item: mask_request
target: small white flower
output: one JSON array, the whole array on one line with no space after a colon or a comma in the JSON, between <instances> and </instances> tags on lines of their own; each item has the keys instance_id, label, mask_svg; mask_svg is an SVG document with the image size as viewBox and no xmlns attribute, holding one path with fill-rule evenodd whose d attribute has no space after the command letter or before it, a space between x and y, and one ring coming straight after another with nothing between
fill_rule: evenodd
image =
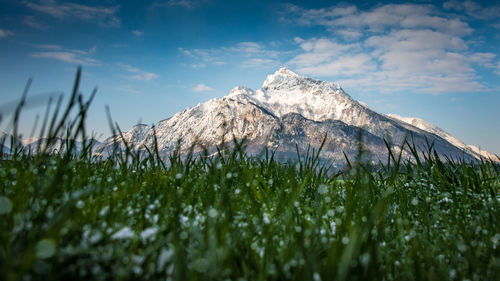
<instances>
[{"instance_id":1,"label":"small white flower","mask_svg":"<svg viewBox=\"0 0 500 281\"><path fill-rule=\"evenodd\" d=\"M52 257L55 253L56 249L56 245L53 239L43 239L38 242L35 247L36 255L38 257L43 259Z\"/></svg>"},{"instance_id":2,"label":"small white flower","mask_svg":"<svg viewBox=\"0 0 500 281\"><path fill-rule=\"evenodd\" d=\"M165 250L167 249L162 249L162 250L158 257L157 264L157 269L159 272L163 270L166 264L171 260L174 255L174 250L170 248L171 249Z\"/></svg>"},{"instance_id":3,"label":"small white flower","mask_svg":"<svg viewBox=\"0 0 500 281\"><path fill-rule=\"evenodd\" d=\"M370 254L368 253L364 253L365 254L361 255L361 259L360 257L361 264L365 267L367 267L370 261Z\"/></svg>"},{"instance_id":4,"label":"small white flower","mask_svg":"<svg viewBox=\"0 0 500 281\"><path fill-rule=\"evenodd\" d=\"M456 270L455 269L451 269L450 272L449 277L450 275L450 279L454 279L456 276Z\"/></svg>"},{"instance_id":5,"label":"small white flower","mask_svg":"<svg viewBox=\"0 0 500 281\"><path fill-rule=\"evenodd\" d=\"M209 212L208 210L208 216L212 218L216 218L218 214L217 210L213 208L210 208Z\"/></svg>"},{"instance_id":6,"label":"small white flower","mask_svg":"<svg viewBox=\"0 0 500 281\"><path fill-rule=\"evenodd\" d=\"M175 177L176 177L177 181L178 180L182 179L183 176L182 173L177 173Z\"/></svg>"},{"instance_id":7,"label":"small white flower","mask_svg":"<svg viewBox=\"0 0 500 281\"><path fill-rule=\"evenodd\" d=\"M81 200L79 200L76 205L76 206L78 209L82 209L84 207L85 203Z\"/></svg>"},{"instance_id":8,"label":"small white flower","mask_svg":"<svg viewBox=\"0 0 500 281\"><path fill-rule=\"evenodd\" d=\"M342 244L347 245L349 242L350 241L348 237L346 236L342 238Z\"/></svg>"},{"instance_id":9,"label":"small white flower","mask_svg":"<svg viewBox=\"0 0 500 281\"><path fill-rule=\"evenodd\" d=\"M106 207L103 207L99 213L100 216L104 216L108 213L109 209L109 206L104 206Z\"/></svg>"},{"instance_id":10,"label":"small white flower","mask_svg":"<svg viewBox=\"0 0 500 281\"><path fill-rule=\"evenodd\" d=\"M331 209L327 211L327 215L331 217L332 217L336 214L335 213L333 209Z\"/></svg>"},{"instance_id":11,"label":"small white flower","mask_svg":"<svg viewBox=\"0 0 500 281\"><path fill-rule=\"evenodd\" d=\"M326 194L328 191L328 186L324 184L321 184L318 188L318 193L322 195Z\"/></svg>"},{"instance_id":12,"label":"small white flower","mask_svg":"<svg viewBox=\"0 0 500 281\"><path fill-rule=\"evenodd\" d=\"M112 235L111 239L115 240L120 239L127 239L132 238L136 235L135 234L130 227L126 226L121 229L114 234Z\"/></svg>"},{"instance_id":13,"label":"small white flower","mask_svg":"<svg viewBox=\"0 0 500 281\"><path fill-rule=\"evenodd\" d=\"M269 224L270 222L269 215L266 213L264 213L263 216L263 220L264 224Z\"/></svg>"},{"instance_id":14,"label":"small white flower","mask_svg":"<svg viewBox=\"0 0 500 281\"><path fill-rule=\"evenodd\" d=\"M411 202L412 205L417 206L418 204L419 203L417 198L415 197L414 197Z\"/></svg>"},{"instance_id":15,"label":"small white flower","mask_svg":"<svg viewBox=\"0 0 500 281\"><path fill-rule=\"evenodd\" d=\"M155 235L157 233L158 229L157 227L150 227L145 229L140 233L141 240L142 239L144 241Z\"/></svg>"}]
</instances>

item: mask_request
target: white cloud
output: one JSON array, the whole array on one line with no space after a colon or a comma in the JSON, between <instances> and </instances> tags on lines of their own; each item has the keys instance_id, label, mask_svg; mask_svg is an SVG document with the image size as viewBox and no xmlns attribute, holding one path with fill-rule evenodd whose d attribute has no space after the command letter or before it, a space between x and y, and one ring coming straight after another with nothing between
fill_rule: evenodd
<instances>
[{"instance_id":1,"label":"white cloud","mask_svg":"<svg viewBox=\"0 0 500 281\"><path fill-rule=\"evenodd\" d=\"M191 67L195 69L204 68L206 67L206 64L202 63L194 63L190 64Z\"/></svg>"},{"instance_id":2,"label":"white cloud","mask_svg":"<svg viewBox=\"0 0 500 281\"><path fill-rule=\"evenodd\" d=\"M183 55L196 62L188 64L195 68L204 67L208 65L224 65L230 63L238 64L242 67L247 68L251 67L274 66L278 66L281 64L279 60L280 57L284 52L273 50L262 44L255 42L240 42L235 45L209 49L190 49L178 48L178 51Z\"/></svg>"},{"instance_id":3,"label":"white cloud","mask_svg":"<svg viewBox=\"0 0 500 281\"><path fill-rule=\"evenodd\" d=\"M463 12L469 16L473 18L485 20L498 20L500 17L500 6L497 1L497 3L493 5L486 7L482 7L476 2L468 0L461 2L454 0L443 3L443 7L447 10L451 10Z\"/></svg>"},{"instance_id":4,"label":"white cloud","mask_svg":"<svg viewBox=\"0 0 500 281\"><path fill-rule=\"evenodd\" d=\"M34 45L34 47L41 49L56 50L60 50L64 49L59 45L51 44L36 44L38 45Z\"/></svg>"},{"instance_id":5,"label":"white cloud","mask_svg":"<svg viewBox=\"0 0 500 281\"><path fill-rule=\"evenodd\" d=\"M355 6L335 7L308 10L292 5L288 5L288 14L283 19L291 21L292 15L298 19L293 22L300 25L323 26L334 34L328 38L311 38L300 43L301 52L289 61L290 65L297 67L297 71L306 74L333 77L349 87L358 87L362 84L364 88L378 90L382 92L399 91L411 91L436 94L440 93L482 91L487 89L480 81L472 64L493 68L496 55L491 53L482 53L471 50L465 38L474 30L460 18L440 13L433 5L400 5L392 4L377 7L367 11L360 11ZM353 44L347 44L353 39L358 40Z\"/></svg>"},{"instance_id":6,"label":"white cloud","mask_svg":"<svg viewBox=\"0 0 500 281\"><path fill-rule=\"evenodd\" d=\"M207 1L208 0L167 0L169 1L157 2L152 5L155 7L179 7L191 9L196 7Z\"/></svg>"},{"instance_id":7,"label":"white cloud","mask_svg":"<svg viewBox=\"0 0 500 281\"><path fill-rule=\"evenodd\" d=\"M241 63L241 67L246 68L251 68L260 67L268 65L276 65L277 62L276 61L271 59L257 58L252 58L247 60L246 60Z\"/></svg>"},{"instance_id":8,"label":"white cloud","mask_svg":"<svg viewBox=\"0 0 500 281\"><path fill-rule=\"evenodd\" d=\"M311 75L322 76L354 75L361 74L366 72L375 70L376 64L372 61L369 55L359 52L359 44L340 44L329 39L324 38L314 39L315 38L302 42L301 47L304 52L294 57L289 63L297 67L297 71Z\"/></svg>"},{"instance_id":9,"label":"white cloud","mask_svg":"<svg viewBox=\"0 0 500 281\"><path fill-rule=\"evenodd\" d=\"M484 67L491 68L495 68L493 61L497 56L496 54L490 53L474 53L467 59L472 62Z\"/></svg>"},{"instance_id":10,"label":"white cloud","mask_svg":"<svg viewBox=\"0 0 500 281\"><path fill-rule=\"evenodd\" d=\"M8 30L2 29L0 29L0 38L5 38L13 35L14 33Z\"/></svg>"},{"instance_id":11,"label":"white cloud","mask_svg":"<svg viewBox=\"0 0 500 281\"><path fill-rule=\"evenodd\" d=\"M262 49L261 45L255 42L241 42L232 48L234 51L248 53L258 53L262 51Z\"/></svg>"},{"instance_id":12,"label":"white cloud","mask_svg":"<svg viewBox=\"0 0 500 281\"><path fill-rule=\"evenodd\" d=\"M31 57L42 58L53 59L69 63L71 63L89 66L94 66L99 65L99 61L96 60L92 58L80 56L77 53L68 51L52 51L50 52L39 52L31 53Z\"/></svg>"},{"instance_id":13,"label":"white cloud","mask_svg":"<svg viewBox=\"0 0 500 281\"><path fill-rule=\"evenodd\" d=\"M194 56L191 51L184 49L180 47L178 49L179 53L180 51L183 55L187 56L192 57L194 57Z\"/></svg>"},{"instance_id":14,"label":"white cloud","mask_svg":"<svg viewBox=\"0 0 500 281\"><path fill-rule=\"evenodd\" d=\"M299 44L303 42L304 42L304 38L303 40L301 37L294 37L294 42L298 44Z\"/></svg>"},{"instance_id":15,"label":"white cloud","mask_svg":"<svg viewBox=\"0 0 500 281\"><path fill-rule=\"evenodd\" d=\"M214 89L206 85L202 84L198 84L195 88L191 89L195 92L200 92L213 91Z\"/></svg>"},{"instance_id":16,"label":"white cloud","mask_svg":"<svg viewBox=\"0 0 500 281\"><path fill-rule=\"evenodd\" d=\"M127 64L122 63L118 63L119 68L120 67L127 72L132 73L132 75L127 76L124 78L130 79L146 81L152 80L160 77L158 75L154 73L144 71Z\"/></svg>"},{"instance_id":17,"label":"white cloud","mask_svg":"<svg viewBox=\"0 0 500 281\"><path fill-rule=\"evenodd\" d=\"M142 31L136 30L132 30L131 33L136 36L138 37L142 37L144 34L144 32Z\"/></svg>"},{"instance_id":18,"label":"white cloud","mask_svg":"<svg viewBox=\"0 0 500 281\"><path fill-rule=\"evenodd\" d=\"M317 9L306 9L290 4L288 4L283 19L299 25L316 25L323 26L333 33L339 34L350 38L358 36L361 32L376 33L390 30L396 28L418 29L429 28L440 30L449 34L460 35L472 34L472 28L465 22L456 18L449 18L441 16L435 11L435 7L430 5L406 4L392 4L380 6L368 11L360 11L354 6L335 6L327 8Z\"/></svg>"},{"instance_id":19,"label":"white cloud","mask_svg":"<svg viewBox=\"0 0 500 281\"><path fill-rule=\"evenodd\" d=\"M119 5L111 7L99 6L91 6L73 3L59 3L55 0L47 0L43 1L36 1L38 2L30 1L24 2L27 7L35 11L46 14L58 19L76 19L88 22L97 22L103 26L120 27L120 20L116 14L120 7Z\"/></svg>"},{"instance_id":20,"label":"white cloud","mask_svg":"<svg viewBox=\"0 0 500 281\"><path fill-rule=\"evenodd\" d=\"M28 26L35 29L42 30L47 30L48 28L48 26L40 22L33 16L25 16L23 19L23 23Z\"/></svg>"},{"instance_id":21,"label":"white cloud","mask_svg":"<svg viewBox=\"0 0 500 281\"><path fill-rule=\"evenodd\" d=\"M363 33L359 31L355 30L343 29L338 29L340 30L335 31L345 39L350 40L354 40L358 39L363 36Z\"/></svg>"},{"instance_id":22,"label":"white cloud","mask_svg":"<svg viewBox=\"0 0 500 281\"><path fill-rule=\"evenodd\" d=\"M101 65L99 61L90 56L96 52L96 46L92 46L88 51L75 49L66 49L59 45L55 44L36 44L32 46L43 51L31 53L30 56L38 58L53 59L69 63L90 66L94 66Z\"/></svg>"}]
</instances>

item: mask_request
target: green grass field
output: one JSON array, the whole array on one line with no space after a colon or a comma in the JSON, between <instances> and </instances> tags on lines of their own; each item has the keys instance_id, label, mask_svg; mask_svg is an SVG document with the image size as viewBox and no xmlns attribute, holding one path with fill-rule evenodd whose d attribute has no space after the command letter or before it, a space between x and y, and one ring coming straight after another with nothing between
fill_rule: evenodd
<instances>
[{"instance_id":1,"label":"green grass field","mask_svg":"<svg viewBox=\"0 0 500 281\"><path fill-rule=\"evenodd\" d=\"M413 161L402 160L392 153L390 165L374 167L354 160L344 172L330 176L317 162L316 154L304 155L294 164L279 163L272 158L272 154L259 158L247 156L238 145L233 149L208 157L182 159L174 154L170 159L160 159L153 149L147 158L135 157L133 152L116 153L106 160L93 158L87 150L77 155L69 153L43 153L32 154L14 149L13 154L3 155L0 161L0 280L117 280L422 280L498 280L500 272L500 167L495 162L485 161L475 163L443 162L430 151ZM73 138L85 137L84 124L86 105L79 94L74 94L75 117L68 122L69 115L63 114L50 118L41 134L52 136L64 134Z\"/></svg>"}]
</instances>

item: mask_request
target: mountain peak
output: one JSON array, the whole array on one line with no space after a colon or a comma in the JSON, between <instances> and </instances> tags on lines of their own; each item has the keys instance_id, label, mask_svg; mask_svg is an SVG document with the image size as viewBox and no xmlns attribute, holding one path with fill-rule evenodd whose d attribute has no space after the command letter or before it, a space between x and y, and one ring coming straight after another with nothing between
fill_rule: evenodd
<instances>
[{"instance_id":1,"label":"mountain peak","mask_svg":"<svg viewBox=\"0 0 500 281\"><path fill-rule=\"evenodd\" d=\"M296 81L291 84L297 83L298 80L300 80L301 76L297 74L285 67L283 67L274 73L275 74L268 75L262 86L264 88L268 87L272 84L280 84L284 82L287 83L294 81Z\"/></svg>"},{"instance_id":2,"label":"mountain peak","mask_svg":"<svg viewBox=\"0 0 500 281\"><path fill-rule=\"evenodd\" d=\"M274 75L283 75L293 77L300 77L300 76L292 71L286 67L283 67L274 73Z\"/></svg>"},{"instance_id":3,"label":"mountain peak","mask_svg":"<svg viewBox=\"0 0 500 281\"><path fill-rule=\"evenodd\" d=\"M230 91L229 96L234 96L239 94L243 94L250 95L254 93L255 92L251 89L247 87L243 86L237 86Z\"/></svg>"},{"instance_id":4,"label":"mountain peak","mask_svg":"<svg viewBox=\"0 0 500 281\"><path fill-rule=\"evenodd\" d=\"M433 143L436 150L453 158L463 157L468 161L485 154L478 149L469 147L444 135L439 135L440 131L431 131L432 125L417 119L417 125L424 126L425 130L406 124L394 117L388 118L362 105L347 94L337 83L319 80L299 75L285 67L268 76L262 88L255 91L241 86L233 88L228 95L219 99L214 99L182 111L156 125L154 130L147 126L137 126L123 134L123 140L139 150L157 143L162 156L174 152L179 146L178 137L182 137L181 151L193 153L193 147L207 149L212 153L222 139L248 139L248 149L256 154L266 147L275 147L279 157L285 159L295 154L297 147L303 148L309 145L318 148L327 133L329 143L325 143L323 155L336 164L342 165L346 155L357 156L359 136L363 131L363 142L373 155L372 160L376 162L387 158L387 148L383 140L388 135L395 144L402 143L410 132L417 146L424 146L428 140ZM122 141L121 137L114 136L101 145L98 151L105 155L114 149L112 144L117 141ZM153 134L157 134L157 142L153 143ZM410 151L404 150L404 158ZM121 144L120 149L126 148Z\"/></svg>"}]
</instances>

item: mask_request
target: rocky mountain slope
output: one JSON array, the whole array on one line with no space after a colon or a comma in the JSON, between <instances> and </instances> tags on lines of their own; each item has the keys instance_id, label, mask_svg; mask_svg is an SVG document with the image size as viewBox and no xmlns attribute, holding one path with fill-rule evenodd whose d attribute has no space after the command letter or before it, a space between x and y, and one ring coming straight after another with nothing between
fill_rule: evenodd
<instances>
[{"instance_id":1,"label":"rocky mountain slope","mask_svg":"<svg viewBox=\"0 0 500 281\"><path fill-rule=\"evenodd\" d=\"M388 116L394 119L405 122L411 125L423 130L434 134L446 140L450 143L459 148L463 149L463 150L479 159L479 158L483 158L497 160L496 156L473 145L468 145L463 142L442 129L434 125L419 118L413 117L403 117L399 115L395 114L388 114Z\"/></svg>"},{"instance_id":2,"label":"rocky mountain slope","mask_svg":"<svg viewBox=\"0 0 500 281\"><path fill-rule=\"evenodd\" d=\"M235 138L247 140L247 153L260 154L266 146L275 151L277 156L283 159L296 159L296 145L303 153L309 145L317 150L326 134L327 138L320 157L340 166L345 162L344 153L351 158L356 156L360 137L364 146L369 151L372 162L383 161L388 158L384 138L396 149L407 139L415 143L419 149L425 149L427 142L432 143L440 155L469 160L477 159L478 155L460 146L444 136L397 118L380 114L351 98L338 84L300 76L286 68L282 68L266 78L261 89L255 91L245 87L236 87L226 96L208 101L186 109L167 119L161 121L152 127L140 124L122 135L125 140L132 149L141 151L148 147L153 147L155 133L159 151L164 156L168 155L178 148L181 152L188 152L192 147L195 153L206 149L210 152L223 141L228 142ZM123 150L124 146L120 135L108 139L96 149L104 156L109 155L115 144Z\"/></svg>"}]
</instances>

